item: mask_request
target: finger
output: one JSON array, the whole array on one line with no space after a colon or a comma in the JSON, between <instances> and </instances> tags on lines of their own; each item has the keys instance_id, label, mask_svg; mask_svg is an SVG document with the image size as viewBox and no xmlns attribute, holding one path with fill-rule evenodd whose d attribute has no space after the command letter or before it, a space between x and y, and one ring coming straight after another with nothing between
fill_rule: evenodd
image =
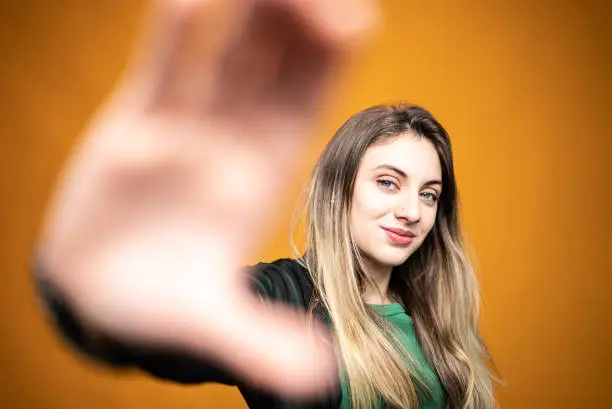
<instances>
[{"instance_id":1,"label":"finger","mask_svg":"<svg viewBox=\"0 0 612 409\"><path fill-rule=\"evenodd\" d=\"M276 95L276 106L285 107L285 111L297 113L302 119L307 120L323 105L330 83L345 61L345 57L353 51L355 47L370 36L379 22L380 16L376 2L369 0L344 0L331 2L322 0L261 0L267 2L288 5L303 27L302 32L293 33L294 42L284 58L283 76L279 77Z\"/></svg>"},{"instance_id":2,"label":"finger","mask_svg":"<svg viewBox=\"0 0 612 409\"><path fill-rule=\"evenodd\" d=\"M368 38L381 22L381 14L376 0L340 0L331 2L326 0L257 0L263 3L277 3L293 9L298 16L305 22L307 28L321 41L331 47L343 47L347 44L358 42Z\"/></svg>"},{"instance_id":3,"label":"finger","mask_svg":"<svg viewBox=\"0 0 612 409\"><path fill-rule=\"evenodd\" d=\"M227 32L225 28L231 18L236 1L194 0L154 0L146 16L145 25L124 79L130 92L137 94L143 102L153 107L183 105L193 104L211 81L215 58Z\"/></svg>"},{"instance_id":4,"label":"finger","mask_svg":"<svg viewBox=\"0 0 612 409\"><path fill-rule=\"evenodd\" d=\"M216 67L217 73L214 92L210 95L210 99L203 101L203 107L213 110L215 114L235 118L239 113L258 107L258 103L265 91L274 87L276 82L286 50L291 46L292 39L288 32L295 27L296 22L288 18L286 8L264 4L260 2L253 2L243 11L231 37L230 36Z\"/></svg>"},{"instance_id":5,"label":"finger","mask_svg":"<svg viewBox=\"0 0 612 409\"><path fill-rule=\"evenodd\" d=\"M329 84L341 66L344 58L361 39L365 38L376 18L375 12L363 7L357 7L341 18L337 18L337 5L309 0L294 1L282 0L255 0L244 16L241 28L228 44L219 65L215 91L211 95L210 105L219 117L227 116L234 120L241 119L252 130L260 130L271 139L279 135L292 135L294 140L303 135L294 131L301 128L307 131L307 122L313 119L321 108ZM342 28L354 13L357 20L350 28ZM354 2L343 1L345 8ZM273 125L275 132L265 128Z\"/></svg>"}]
</instances>

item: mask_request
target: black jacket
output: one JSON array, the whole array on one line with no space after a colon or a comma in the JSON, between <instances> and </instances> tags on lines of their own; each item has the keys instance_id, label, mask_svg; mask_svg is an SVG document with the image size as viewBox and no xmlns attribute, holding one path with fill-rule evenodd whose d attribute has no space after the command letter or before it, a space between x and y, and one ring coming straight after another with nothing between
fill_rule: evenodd
<instances>
[{"instance_id":1,"label":"black jacket","mask_svg":"<svg viewBox=\"0 0 612 409\"><path fill-rule=\"evenodd\" d=\"M89 343L74 315L49 282L45 281L41 263L36 263L35 268L36 287L44 308L48 313L54 325L64 338L80 352L86 356L117 368L136 367L159 379L185 384L195 384L209 382L221 383L238 387L250 409L336 409L340 407L340 392L339 387L334 394L315 402L292 402L250 387L233 378L229 374L209 363L196 358L167 351L155 351L125 346L109 340L94 347ZM260 263L252 267L253 290L271 301L290 304L306 309L313 295L313 285L307 270L293 259L280 259L271 263ZM323 320L328 319L322 309L315 312Z\"/></svg>"}]
</instances>

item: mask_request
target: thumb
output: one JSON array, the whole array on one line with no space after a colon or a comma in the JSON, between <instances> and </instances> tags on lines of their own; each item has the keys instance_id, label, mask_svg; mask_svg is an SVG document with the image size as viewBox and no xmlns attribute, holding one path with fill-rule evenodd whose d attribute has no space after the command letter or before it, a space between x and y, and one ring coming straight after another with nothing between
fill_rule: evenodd
<instances>
[{"instance_id":1,"label":"thumb","mask_svg":"<svg viewBox=\"0 0 612 409\"><path fill-rule=\"evenodd\" d=\"M240 304L235 304L234 309L228 312L226 322L220 325L218 335L222 337L215 345L212 355L217 357L221 364L242 379L256 387L293 398L302 398L327 395L338 382L337 362L332 347L331 337L327 328L319 322L297 310L280 304L264 303L253 300Z\"/></svg>"}]
</instances>

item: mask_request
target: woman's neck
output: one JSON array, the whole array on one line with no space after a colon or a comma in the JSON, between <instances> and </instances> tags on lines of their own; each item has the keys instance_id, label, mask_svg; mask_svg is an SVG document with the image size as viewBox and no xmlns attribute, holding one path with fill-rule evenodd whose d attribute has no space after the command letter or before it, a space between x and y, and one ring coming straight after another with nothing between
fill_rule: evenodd
<instances>
[{"instance_id":1,"label":"woman's neck","mask_svg":"<svg viewBox=\"0 0 612 409\"><path fill-rule=\"evenodd\" d=\"M389 304L395 302L395 301L389 292L389 287L392 271L392 267L387 266L383 266L368 260L366 260L366 274L371 278L372 284L366 282L363 297L364 301L368 304Z\"/></svg>"}]
</instances>

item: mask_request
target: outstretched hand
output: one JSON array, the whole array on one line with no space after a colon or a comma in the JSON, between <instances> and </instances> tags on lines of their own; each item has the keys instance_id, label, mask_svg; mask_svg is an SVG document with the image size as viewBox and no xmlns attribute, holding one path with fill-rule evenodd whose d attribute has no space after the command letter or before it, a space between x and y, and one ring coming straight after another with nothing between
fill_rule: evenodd
<instances>
[{"instance_id":1,"label":"outstretched hand","mask_svg":"<svg viewBox=\"0 0 612 409\"><path fill-rule=\"evenodd\" d=\"M262 305L249 292L246 275L238 269L258 243L282 193L296 160L327 100L327 94L347 53L369 33L376 18L375 6L367 1L285 0L218 1L206 0L156 0L143 36L126 71L109 99L91 122L64 173L50 206L40 243L40 253L50 270L51 278L89 327L123 340L183 348L213 360L245 380L283 395L300 396L323 392L336 382L336 362L324 329L307 325L304 317L283 308Z\"/></svg>"}]
</instances>

